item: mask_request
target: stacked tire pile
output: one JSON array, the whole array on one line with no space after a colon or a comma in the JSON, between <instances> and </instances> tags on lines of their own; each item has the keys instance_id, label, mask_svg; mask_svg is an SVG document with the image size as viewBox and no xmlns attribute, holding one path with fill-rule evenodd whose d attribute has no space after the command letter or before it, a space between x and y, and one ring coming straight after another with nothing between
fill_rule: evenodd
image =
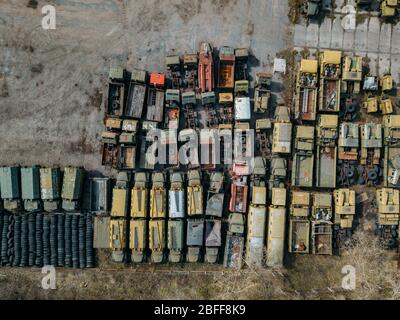
<instances>
[{"instance_id":1,"label":"stacked tire pile","mask_svg":"<svg viewBox=\"0 0 400 320\"><path fill-rule=\"evenodd\" d=\"M56 213L52 214L44 213L20 213L16 214L0 213L0 262L2 266L27 267L50 265L57 267L88 268L94 267L93 232L93 219L90 213Z\"/></svg>"}]
</instances>

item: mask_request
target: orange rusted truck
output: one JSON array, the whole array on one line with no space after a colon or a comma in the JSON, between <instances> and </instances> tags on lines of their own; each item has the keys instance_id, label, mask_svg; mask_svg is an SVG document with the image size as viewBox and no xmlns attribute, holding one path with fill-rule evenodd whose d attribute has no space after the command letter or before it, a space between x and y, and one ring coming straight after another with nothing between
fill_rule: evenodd
<instances>
[{"instance_id":1,"label":"orange rusted truck","mask_svg":"<svg viewBox=\"0 0 400 320\"><path fill-rule=\"evenodd\" d=\"M233 89L235 82L235 52L233 48L229 47L222 47L219 54L218 75L218 88L223 89Z\"/></svg>"},{"instance_id":2,"label":"orange rusted truck","mask_svg":"<svg viewBox=\"0 0 400 320\"><path fill-rule=\"evenodd\" d=\"M214 87L214 67L213 54L213 50L210 44L205 42L200 44L199 63L198 68L199 86L199 90L202 94L202 92L212 92Z\"/></svg>"}]
</instances>

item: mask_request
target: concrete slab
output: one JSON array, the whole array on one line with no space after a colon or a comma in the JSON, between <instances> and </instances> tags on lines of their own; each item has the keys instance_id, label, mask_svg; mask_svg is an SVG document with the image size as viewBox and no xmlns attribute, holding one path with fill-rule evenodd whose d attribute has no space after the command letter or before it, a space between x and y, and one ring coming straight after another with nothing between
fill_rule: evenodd
<instances>
[{"instance_id":1,"label":"concrete slab","mask_svg":"<svg viewBox=\"0 0 400 320\"><path fill-rule=\"evenodd\" d=\"M391 58L390 54L385 54L381 53L383 54L379 54L379 66L378 71L379 76L381 76L387 73L390 73L391 71Z\"/></svg>"},{"instance_id":2,"label":"concrete slab","mask_svg":"<svg viewBox=\"0 0 400 320\"><path fill-rule=\"evenodd\" d=\"M370 74L373 76L378 76L379 72L378 71L378 54L376 53L367 53L367 56L369 60L369 64Z\"/></svg>"},{"instance_id":3,"label":"concrete slab","mask_svg":"<svg viewBox=\"0 0 400 320\"><path fill-rule=\"evenodd\" d=\"M331 43L330 47L333 49L341 49L343 45L343 29L341 23L341 18L337 16L334 20L332 26L332 32Z\"/></svg>"},{"instance_id":4,"label":"concrete slab","mask_svg":"<svg viewBox=\"0 0 400 320\"><path fill-rule=\"evenodd\" d=\"M400 54L400 24L398 24L394 26L392 30L391 45L391 53L394 54Z\"/></svg>"},{"instance_id":5,"label":"concrete slab","mask_svg":"<svg viewBox=\"0 0 400 320\"><path fill-rule=\"evenodd\" d=\"M306 44L307 29L306 26L298 24L295 25L294 36L294 45L300 47L304 47Z\"/></svg>"},{"instance_id":6,"label":"concrete slab","mask_svg":"<svg viewBox=\"0 0 400 320\"><path fill-rule=\"evenodd\" d=\"M344 50L348 50L350 51L354 50L355 38L355 32L353 31L344 31L343 42L343 48Z\"/></svg>"},{"instance_id":7,"label":"concrete slab","mask_svg":"<svg viewBox=\"0 0 400 320\"><path fill-rule=\"evenodd\" d=\"M322 48L330 48L331 39L332 25L332 19L328 18L325 18L321 25L319 29L319 47Z\"/></svg>"},{"instance_id":8,"label":"concrete slab","mask_svg":"<svg viewBox=\"0 0 400 320\"><path fill-rule=\"evenodd\" d=\"M370 51L374 52L378 52L379 46L380 23L379 19L375 17L372 17L369 21L368 29L367 46L367 50Z\"/></svg>"},{"instance_id":9,"label":"concrete slab","mask_svg":"<svg viewBox=\"0 0 400 320\"><path fill-rule=\"evenodd\" d=\"M318 47L319 31L319 25L315 23L310 23L308 27L307 28L306 45L307 47L311 47L313 48Z\"/></svg>"},{"instance_id":10,"label":"concrete slab","mask_svg":"<svg viewBox=\"0 0 400 320\"><path fill-rule=\"evenodd\" d=\"M355 34L354 49L357 51L365 52L367 49L367 45L368 33L367 35L368 29L368 20L367 20L362 23L358 25L357 25Z\"/></svg>"},{"instance_id":11,"label":"concrete slab","mask_svg":"<svg viewBox=\"0 0 400 320\"><path fill-rule=\"evenodd\" d=\"M391 55L391 73L398 87L400 84L400 54L393 54L395 55Z\"/></svg>"},{"instance_id":12,"label":"concrete slab","mask_svg":"<svg viewBox=\"0 0 400 320\"><path fill-rule=\"evenodd\" d=\"M390 53L391 44L392 26L391 24L383 23L381 26L380 35L379 48L379 52L384 53Z\"/></svg>"}]
</instances>

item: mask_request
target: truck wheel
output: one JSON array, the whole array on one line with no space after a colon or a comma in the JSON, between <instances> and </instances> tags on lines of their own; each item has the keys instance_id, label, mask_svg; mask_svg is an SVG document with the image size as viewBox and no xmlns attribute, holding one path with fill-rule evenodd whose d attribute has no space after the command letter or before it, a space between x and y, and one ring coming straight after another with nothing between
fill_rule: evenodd
<instances>
[{"instance_id":1,"label":"truck wheel","mask_svg":"<svg viewBox=\"0 0 400 320\"><path fill-rule=\"evenodd\" d=\"M378 173L374 170L372 170L368 172L368 179L372 181L376 181L378 178Z\"/></svg>"}]
</instances>

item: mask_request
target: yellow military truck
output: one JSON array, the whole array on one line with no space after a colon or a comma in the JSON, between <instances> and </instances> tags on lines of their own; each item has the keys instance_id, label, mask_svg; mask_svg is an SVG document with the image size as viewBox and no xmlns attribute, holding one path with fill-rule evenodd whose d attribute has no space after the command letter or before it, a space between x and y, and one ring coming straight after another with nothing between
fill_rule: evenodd
<instances>
[{"instance_id":1,"label":"yellow military truck","mask_svg":"<svg viewBox=\"0 0 400 320\"><path fill-rule=\"evenodd\" d=\"M137 172L134 177L135 181L131 194L131 206L130 215L132 219L130 222L130 250L132 250L132 261L135 263L140 263L145 260L147 244L148 226L147 222L148 214L148 203L149 191L147 183L148 181L147 174L143 172Z\"/></svg>"},{"instance_id":2,"label":"yellow military truck","mask_svg":"<svg viewBox=\"0 0 400 320\"><path fill-rule=\"evenodd\" d=\"M321 188L336 188L336 177L337 155L337 148L338 126L338 115L320 115L318 120L317 133L317 148L316 155L317 153L316 170L316 187Z\"/></svg>"},{"instance_id":3,"label":"yellow military truck","mask_svg":"<svg viewBox=\"0 0 400 320\"><path fill-rule=\"evenodd\" d=\"M392 18L396 16L398 11L398 4L399 4L398 0L382 0L380 6L380 15L384 18Z\"/></svg>"},{"instance_id":4,"label":"yellow military truck","mask_svg":"<svg viewBox=\"0 0 400 320\"><path fill-rule=\"evenodd\" d=\"M383 143L383 133L381 124L370 123L366 123L361 125L361 146L360 167L359 184L365 184L377 185L379 181L380 171L381 171L380 167Z\"/></svg>"},{"instance_id":5,"label":"yellow military truck","mask_svg":"<svg viewBox=\"0 0 400 320\"><path fill-rule=\"evenodd\" d=\"M298 66L296 86L295 103L295 117L297 120L312 121L316 120L317 105L318 97L318 61L309 59L302 59Z\"/></svg>"},{"instance_id":6,"label":"yellow military truck","mask_svg":"<svg viewBox=\"0 0 400 320\"><path fill-rule=\"evenodd\" d=\"M319 111L326 112L340 112L341 81L341 77L342 69L341 65L342 61L342 52L338 51L328 51L323 51L320 55L320 79L319 102Z\"/></svg>"},{"instance_id":7,"label":"yellow military truck","mask_svg":"<svg viewBox=\"0 0 400 320\"><path fill-rule=\"evenodd\" d=\"M112 250L112 260L115 262L122 262L126 261L126 247L127 233L127 220L129 216L130 198L131 176L129 172L119 172L117 178L116 184L113 190L112 195L111 218L109 228L110 226L110 247Z\"/></svg>"},{"instance_id":8,"label":"yellow military truck","mask_svg":"<svg viewBox=\"0 0 400 320\"><path fill-rule=\"evenodd\" d=\"M269 205L268 221L267 240L267 244L266 265L269 267L282 267L284 262L285 241L286 213L287 193L286 189L282 188L272 188L272 199L270 207Z\"/></svg>"},{"instance_id":9,"label":"yellow military truck","mask_svg":"<svg viewBox=\"0 0 400 320\"><path fill-rule=\"evenodd\" d=\"M390 115L388 116L384 116L383 120L385 153L384 158L384 186L389 187L394 187L398 188L400 185L400 115Z\"/></svg>"},{"instance_id":10,"label":"yellow military truck","mask_svg":"<svg viewBox=\"0 0 400 320\"><path fill-rule=\"evenodd\" d=\"M315 131L314 127L308 126L296 126L295 131L295 142L293 154L292 171L292 185L300 187L313 187L314 156L314 139Z\"/></svg>"},{"instance_id":11,"label":"yellow military truck","mask_svg":"<svg viewBox=\"0 0 400 320\"><path fill-rule=\"evenodd\" d=\"M289 122L276 122L274 125L273 133L272 152L278 154L291 154L292 133L293 124Z\"/></svg>"},{"instance_id":12,"label":"yellow military truck","mask_svg":"<svg viewBox=\"0 0 400 320\"><path fill-rule=\"evenodd\" d=\"M332 255L333 251L333 243L332 238L333 234L332 227L333 207L332 200L332 193L315 193L313 199L312 214L311 243L312 253L316 255Z\"/></svg>"},{"instance_id":13,"label":"yellow military truck","mask_svg":"<svg viewBox=\"0 0 400 320\"><path fill-rule=\"evenodd\" d=\"M362 57L356 56L351 57L349 56L344 56L342 64L343 68L342 73L342 78L341 89L343 93L349 96L360 93L362 78L363 74L362 69L363 64Z\"/></svg>"},{"instance_id":14,"label":"yellow military truck","mask_svg":"<svg viewBox=\"0 0 400 320\"><path fill-rule=\"evenodd\" d=\"M342 244L344 243L351 237L353 229L353 225L356 212L356 194L354 190L346 189L338 189L334 191L335 214L334 217L334 232L335 246L339 249Z\"/></svg>"},{"instance_id":15,"label":"yellow military truck","mask_svg":"<svg viewBox=\"0 0 400 320\"><path fill-rule=\"evenodd\" d=\"M152 176L152 188L150 191L150 210L149 233L149 248L151 251L151 261L154 263L164 263L166 247L166 225L167 211L166 207L167 201L164 175L160 172L155 172Z\"/></svg>"},{"instance_id":16,"label":"yellow military truck","mask_svg":"<svg viewBox=\"0 0 400 320\"><path fill-rule=\"evenodd\" d=\"M301 254L305 254L310 253L310 222L311 200L311 193L306 191L293 191L291 198L290 214L289 229L289 242L288 251L291 253Z\"/></svg>"},{"instance_id":17,"label":"yellow military truck","mask_svg":"<svg viewBox=\"0 0 400 320\"><path fill-rule=\"evenodd\" d=\"M400 216L400 201L399 190L395 189L388 188L376 189L376 198L378 205L378 218L377 233L381 239L385 241L386 245L391 249L395 248L397 246L398 236L398 232Z\"/></svg>"}]
</instances>

